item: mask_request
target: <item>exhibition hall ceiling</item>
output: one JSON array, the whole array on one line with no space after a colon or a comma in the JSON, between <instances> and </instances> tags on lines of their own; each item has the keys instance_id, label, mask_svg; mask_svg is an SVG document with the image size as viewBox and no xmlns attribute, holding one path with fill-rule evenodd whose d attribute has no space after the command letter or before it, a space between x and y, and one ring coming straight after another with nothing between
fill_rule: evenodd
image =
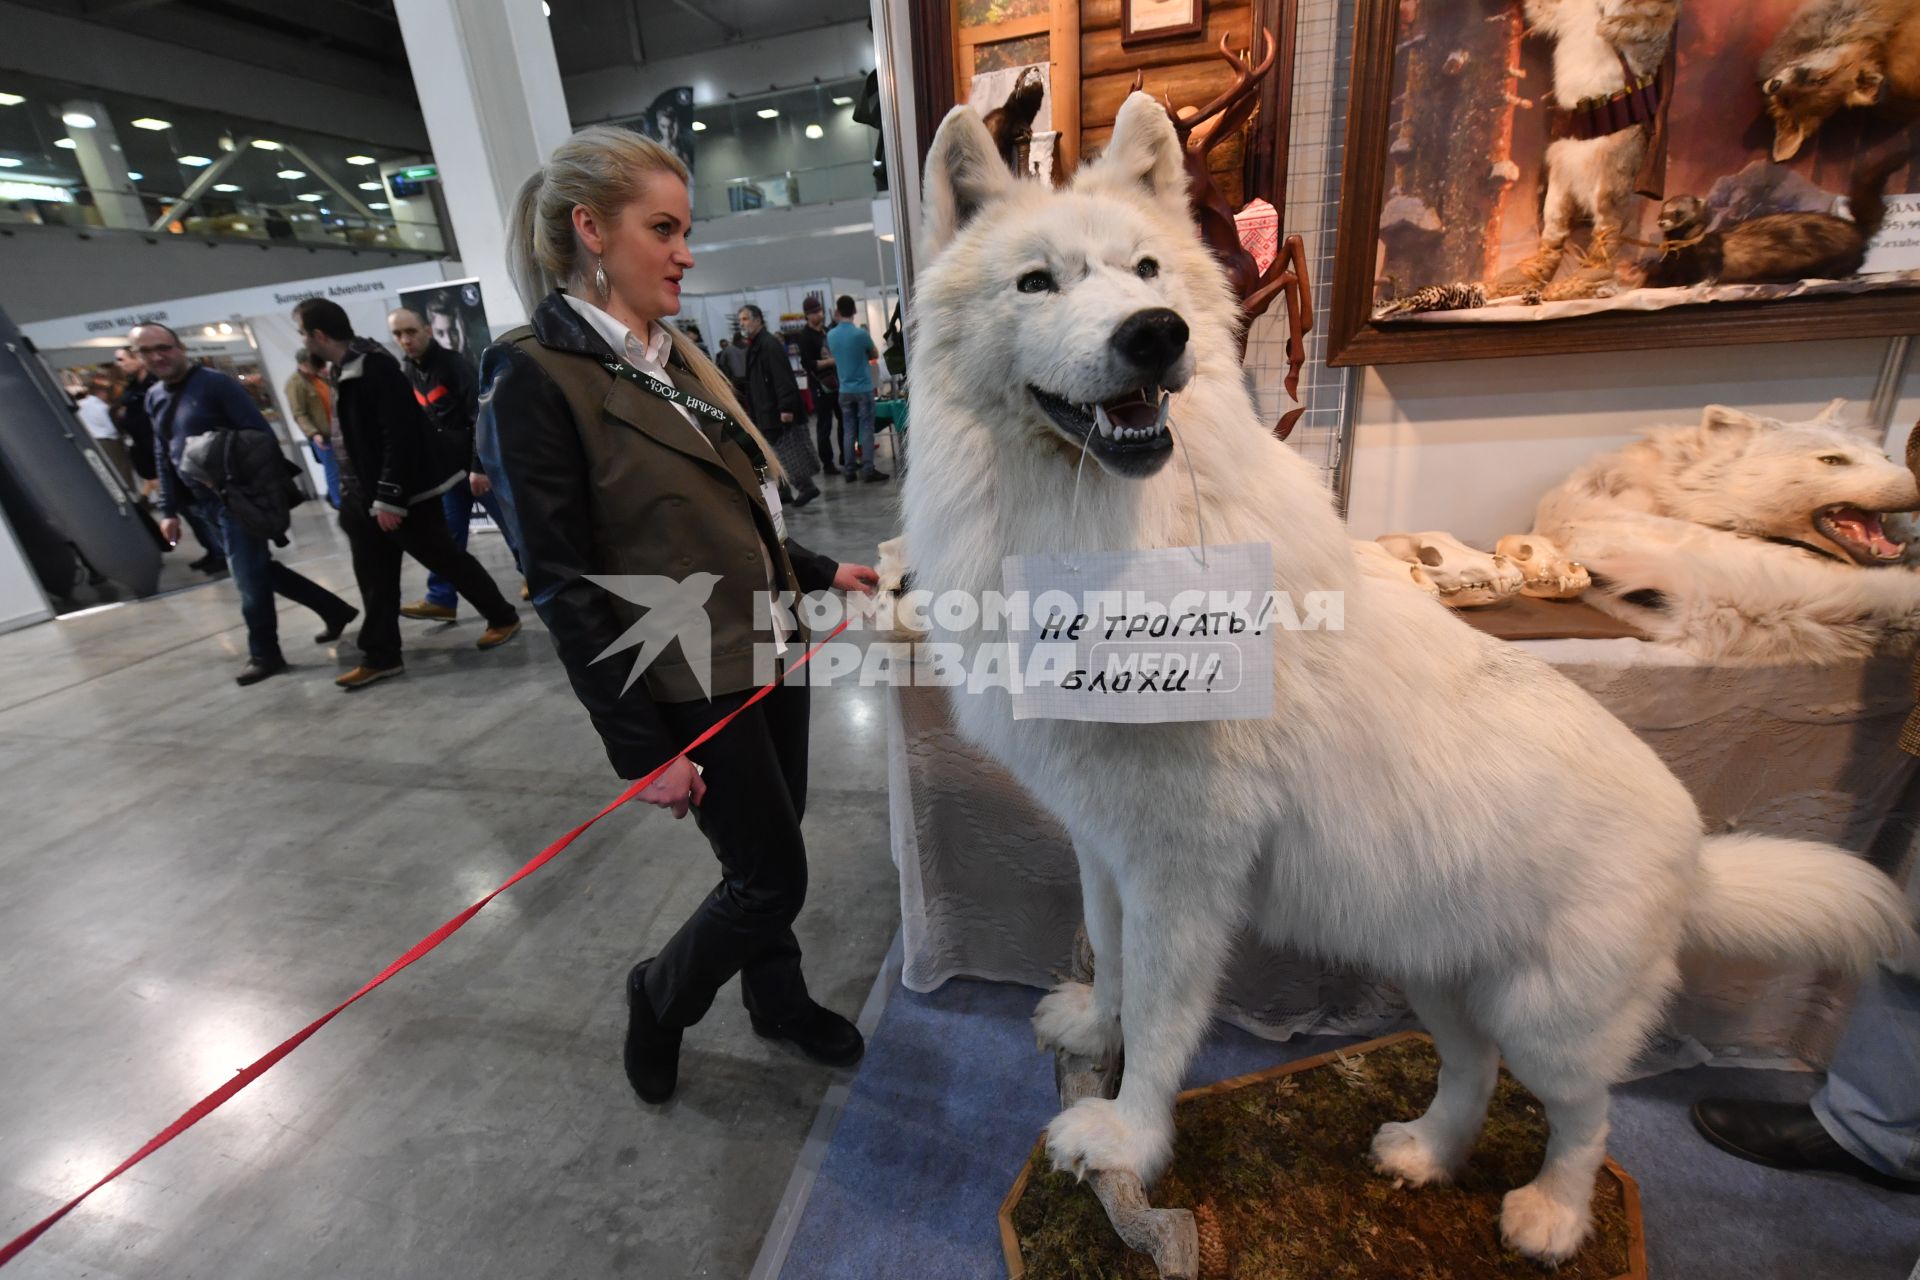
<instances>
[{"instance_id":1,"label":"exhibition hall ceiling","mask_svg":"<svg viewBox=\"0 0 1920 1280\"><path fill-rule=\"evenodd\" d=\"M131 34L192 45L306 73L316 79L361 84L368 74L392 74L412 85L393 0L306 0L294 6L279 0L13 0L26 5L84 19ZM640 65L869 17L867 0L591 0L545 0L562 76L623 65Z\"/></svg>"}]
</instances>

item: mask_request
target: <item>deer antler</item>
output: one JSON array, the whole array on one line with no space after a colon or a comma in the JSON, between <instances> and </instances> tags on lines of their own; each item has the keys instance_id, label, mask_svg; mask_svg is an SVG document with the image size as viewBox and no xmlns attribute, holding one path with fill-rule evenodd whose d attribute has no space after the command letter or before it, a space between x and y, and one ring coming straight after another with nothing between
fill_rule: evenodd
<instances>
[{"instance_id":1,"label":"deer antler","mask_svg":"<svg viewBox=\"0 0 1920 1280\"><path fill-rule=\"evenodd\" d=\"M1251 112L1256 102L1251 91L1274 64L1278 49L1271 32L1262 27L1259 35L1265 41L1266 51L1256 66L1249 65L1252 46L1246 55L1235 54L1230 48L1230 35L1223 36L1215 53L1235 68L1235 82L1214 100L1187 117L1175 121L1176 131L1185 146L1197 127L1217 115L1222 117L1202 138L1200 148L1205 151L1214 140L1228 136Z\"/></svg>"}]
</instances>

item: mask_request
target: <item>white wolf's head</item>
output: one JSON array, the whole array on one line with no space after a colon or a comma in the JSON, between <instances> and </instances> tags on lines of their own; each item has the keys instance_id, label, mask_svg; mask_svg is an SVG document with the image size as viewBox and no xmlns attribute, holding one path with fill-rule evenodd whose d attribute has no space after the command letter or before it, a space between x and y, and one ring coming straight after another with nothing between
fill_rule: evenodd
<instances>
[{"instance_id":1,"label":"white wolf's head","mask_svg":"<svg viewBox=\"0 0 1920 1280\"><path fill-rule=\"evenodd\" d=\"M1589 484L1621 484L1649 491L1655 512L1746 534L1805 543L1867 566L1900 560L1904 546L1888 536L1880 518L1886 513L1920 508L1920 489L1908 469L1889 460L1874 439L1841 425L1838 414L1845 401L1836 400L1811 422L1791 423L1752 415L1721 405L1707 406L1697 427L1660 428L1621 456L1622 465L1595 473Z\"/></svg>"},{"instance_id":2,"label":"white wolf's head","mask_svg":"<svg viewBox=\"0 0 1920 1280\"><path fill-rule=\"evenodd\" d=\"M976 112L955 107L940 127L927 159L925 238L934 259L920 277L911 348L917 367L937 366L964 381L964 392L1001 445L1030 448L1038 440L1078 461L1084 450L1114 476L1149 477L1165 463L1173 448L1166 427L1174 393L1186 387L1210 352L1232 354L1233 308L1224 277L1199 240L1189 216L1181 145L1165 112L1148 94L1136 93L1122 106L1105 156L1082 169L1065 192L1010 174Z\"/></svg>"}]
</instances>

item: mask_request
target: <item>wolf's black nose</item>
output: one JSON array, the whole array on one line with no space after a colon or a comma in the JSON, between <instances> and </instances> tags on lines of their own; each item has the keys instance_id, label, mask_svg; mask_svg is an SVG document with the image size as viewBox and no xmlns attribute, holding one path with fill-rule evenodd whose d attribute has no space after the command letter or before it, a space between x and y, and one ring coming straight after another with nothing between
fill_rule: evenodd
<instances>
[{"instance_id":1,"label":"wolf's black nose","mask_svg":"<svg viewBox=\"0 0 1920 1280\"><path fill-rule=\"evenodd\" d=\"M1189 339L1189 328L1179 314L1169 308L1154 308L1136 312L1120 324L1110 340L1113 347L1132 364L1151 376L1158 377L1179 359Z\"/></svg>"}]
</instances>

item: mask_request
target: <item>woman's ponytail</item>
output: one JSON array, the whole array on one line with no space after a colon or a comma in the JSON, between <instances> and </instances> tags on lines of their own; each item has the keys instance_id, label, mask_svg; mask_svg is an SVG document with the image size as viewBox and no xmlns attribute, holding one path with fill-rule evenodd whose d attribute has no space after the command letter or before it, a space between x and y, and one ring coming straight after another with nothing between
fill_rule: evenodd
<instances>
[{"instance_id":1,"label":"woman's ponytail","mask_svg":"<svg viewBox=\"0 0 1920 1280\"><path fill-rule=\"evenodd\" d=\"M521 186L513 204L508 224L508 270L525 308L530 315L538 304L558 283L542 265L537 247L540 230L540 199L546 179L545 166L537 169Z\"/></svg>"}]
</instances>

